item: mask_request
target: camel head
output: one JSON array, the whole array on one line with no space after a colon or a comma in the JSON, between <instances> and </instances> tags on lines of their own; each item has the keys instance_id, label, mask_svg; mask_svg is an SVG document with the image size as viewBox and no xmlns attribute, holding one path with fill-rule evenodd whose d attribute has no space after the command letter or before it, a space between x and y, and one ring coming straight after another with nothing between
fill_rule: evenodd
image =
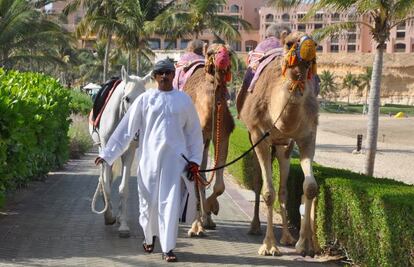
<instances>
[{"instance_id":1,"label":"camel head","mask_svg":"<svg viewBox=\"0 0 414 267\"><path fill-rule=\"evenodd\" d=\"M220 84L225 84L231 80L231 57L232 53L230 48L223 44L213 44L208 47L205 54L206 58L205 73L212 75Z\"/></svg>"},{"instance_id":2,"label":"camel head","mask_svg":"<svg viewBox=\"0 0 414 267\"><path fill-rule=\"evenodd\" d=\"M306 80L314 79L313 77L316 73L316 42L306 34L300 32L296 32L288 35L283 41L285 48L285 56L282 65L282 75L290 81L289 86L289 91L298 91L303 95L305 88Z\"/></svg>"}]
</instances>

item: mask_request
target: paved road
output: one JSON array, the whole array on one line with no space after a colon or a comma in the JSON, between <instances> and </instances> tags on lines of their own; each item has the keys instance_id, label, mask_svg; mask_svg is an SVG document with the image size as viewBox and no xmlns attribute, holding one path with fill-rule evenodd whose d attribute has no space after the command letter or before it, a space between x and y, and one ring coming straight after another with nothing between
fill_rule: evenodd
<instances>
[{"instance_id":1,"label":"paved road","mask_svg":"<svg viewBox=\"0 0 414 267\"><path fill-rule=\"evenodd\" d=\"M28 187L18 192L0 213L0 266L158 266L167 265L162 261L158 242L154 254L144 254L140 245L143 237L143 233L137 222L138 214L136 179L130 180L131 198L129 205L129 224L131 228L131 237L127 239L118 238L117 226L104 226L102 216L91 213L90 208L91 198L96 187L98 171L92 163L96 154L91 153L79 160L70 160L63 170L50 174L45 181L31 183ZM296 254L292 248L282 247L283 257L264 257L256 254L264 236L253 236L247 235L252 208L252 204L246 197L247 192L238 188L234 183L228 181L226 193L220 198L221 210L219 216L215 218L217 230L209 231L207 238L186 238L187 227L181 225L176 252L180 263L167 263L178 266L214 266L218 265L233 266L339 266L332 263L318 263L317 259L303 258ZM276 226L277 239L280 239L280 226Z\"/></svg>"}]
</instances>

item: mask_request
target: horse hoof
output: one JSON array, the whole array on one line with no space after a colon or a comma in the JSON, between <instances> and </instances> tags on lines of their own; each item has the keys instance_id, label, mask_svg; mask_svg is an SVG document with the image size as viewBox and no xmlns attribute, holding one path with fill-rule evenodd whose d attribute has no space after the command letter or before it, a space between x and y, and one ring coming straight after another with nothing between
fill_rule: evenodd
<instances>
[{"instance_id":1,"label":"horse hoof","mask_svg":"<svg viewBox=\"0 0 414 267\"><path fill-rule=\"evenodd\" d=\"M122 238L129 238L130 236L130 232L128 231L119 231L119 237Z\"/></svg>"},{"instance_id":2,"label":"horse hoof","mask_svg":"<svg viewBox=\"0 0 414 267\"><path fill-rule=\"evenodd\" d=\"M198 234L197 232L197 237L206 237L207 236L205 232L199 232Z\"/></svg>"}]
</instances>

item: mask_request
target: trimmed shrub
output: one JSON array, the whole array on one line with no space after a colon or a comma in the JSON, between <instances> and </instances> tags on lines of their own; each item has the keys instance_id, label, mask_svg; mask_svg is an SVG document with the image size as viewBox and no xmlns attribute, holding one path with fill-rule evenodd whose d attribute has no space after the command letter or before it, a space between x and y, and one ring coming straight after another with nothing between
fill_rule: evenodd
<instances>
[{"instance_id":1,"label":"trimmed shrub","mask_svg":"<svg viewBox=\"0 0 414 267\"><path fill-rule=\"evenodd\" d=\"M88 115L91 110L93 106L93 103L91 97L87 94L83 93L78 90L69 90L71 99L70 103L70 107L71 113L77 114Z\"/></svg>"},{"instance_id":2,"label":"trimmed shrub","mask_svg":"<svg viewBox=\"0 0 414 267\"><path fill-rule=\"evenodd\" d=\"M316 214L317 228L317 236L319 243L323 247L337 240L346 250L348 254L355 262L364 266L414 266L414 229L413 225L414 217L414 186L392 180L369 177L344 170L329 168L314 164L314 174L319 186ZM303 174L298 159L292 159L288 183L288 213L290 222L296 226L300 225L299 206L302 193ZM240 183L251 189L254 175L260 175L260 170L251 152L247 157L227 168ZM250 147L247 130L239 126L234 131L230 138L228 160L232 160L240 155ZM279 173L277 160L273 164L273 183L277 192L279 184ZM279 209L279 203L275 201L274 208Z\"/></svg>"},{"instance_id":3,"label":"trimmed shrub","mask_svg":"<svg viewBox=\"0 0 414 267\"><path fill-rule=\"evenodd\" d=\"M52 169L63 164L68 159L68 138L67 133L69 125L69 92L62 87L55 79L38 73L22 73L15 71L5 71L0 68L0 188L0 196L8 189L13 189L28 182L32 178L45 175Z\"/></svg>"}]
</instances>

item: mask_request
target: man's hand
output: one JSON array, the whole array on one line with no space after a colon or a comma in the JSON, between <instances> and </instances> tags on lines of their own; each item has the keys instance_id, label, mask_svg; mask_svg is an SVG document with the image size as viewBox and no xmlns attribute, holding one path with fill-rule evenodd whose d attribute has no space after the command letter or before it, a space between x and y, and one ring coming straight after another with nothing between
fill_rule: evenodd
<instances>
[{"instance_id":1,"label":"man's hand","mask_svg":"<svg viewBox=\"0 0 414 267\"><path fill-rule=\"evenodd\" d=\"M189 162L187 166L187 173L188 171L187 178L191 181L193 181L195 176L198 175L199 175L199 170L200 168L198 164L194 162Z\"/></svg>"},{"instance_id":2,"label":"man's hand","mask_svg":"<svg viewBox=\"0 0 414 267\"><path fill-rule=\"evenodd\" d=\"M103 163L104 162L106 161L102 158L98 156L95 160L95 164L98 165Z\"/></svg>"}]
</instances>

